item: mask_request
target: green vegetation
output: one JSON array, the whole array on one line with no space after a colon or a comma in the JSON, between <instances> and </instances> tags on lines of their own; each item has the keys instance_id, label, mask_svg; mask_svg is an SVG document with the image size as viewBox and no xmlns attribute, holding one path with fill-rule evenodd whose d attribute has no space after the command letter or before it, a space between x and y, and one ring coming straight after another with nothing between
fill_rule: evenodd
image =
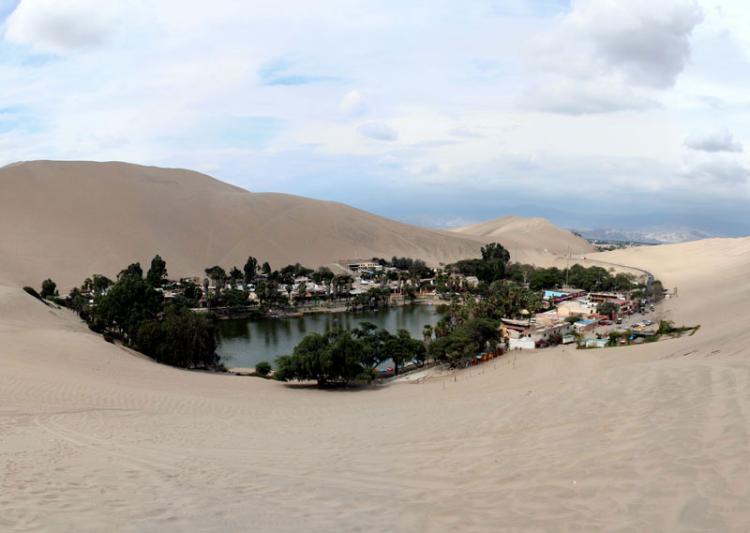
<instances>
[{"instance_id":1,"label":"green vegetation","mask_svg":"<svg viewBox=\"0 0 750 533\"><path fill-rule=\"evenodd\" d=\"M277 359L275 377L282 380L315 380L321 386L370 382L376 374L374 369L385 360L393 360L395 374L412 360L424 361L428 354L433 360L456 367L467 364L481 352L496 351L501 318L527 319L544 307L541 291L568 285L588 291L636 291L655 300L663 295L662 283L638 284L633 274L616 274L600 267L541 268L510 262L510 254L501 244L491 243L481 248L481 258L460 261L437 271L415 258L373 259L380 267L358 273L370 286L364 293L352 295L354 277L344 274L337 275L327 268L310 269L296 262L276 270L250 255L241 270L235 266L226 271L220 264L206 269L202 285L191 280L169 281L166 262L157 254L145 274L139 263L130 264L118 274L116 282L96 274L69 293L66 303L95 329L111 340L117 339L163 363L190 368L217 368L216 333L212 316L193 313L191 308L208 307L225 317L248 316L283 316L303 305L323 299L345 303L349 309L376 309L389 306L393 289L406 301L414 301L425 288L451 300L449 305L439 306L444 317L433 327L425 328L421 341L411 338L405 330L393 334L366 324L354 330L335 330L322 335L310 334L290 354ZM39 298L57 298L57 287L51 279L43 281L41 294L29 292ZM602 303L597 311L612 318L619 311L615 303ZM657 334L680 334L679 328L671 328ZM261 364L258 374L268 375L271 368ZM572 316L566 320L573 323L580 317ZM616 344L620 338L610 337L610 342Z\"/></svg>"},{"instance_id":2,"label":"green vegetation","mask_svg":"<svg viewBox=\"0 0 750 533\"><path fill-rule=\"evenodd\" d=\"M40 294L34 288L29 286L27 286L23 287L23 289L26 293L39 300L43 300Z\"/></svg>"},{"instance_id":3,"label":"green vegetation","mask_svg":"<svg viewBox=\"0 0 750 533\"><path fill-rule=\"evenodd\" d=\"M696 326L681 326L679 327L675 326L673 322L669 320L661 320L656 334L657 336L666 335L674 337L678 337L685 333L689 332L692 336L700 327L700 325Z\"/></svg>"},{"instance_id":4,"label":"green vegetation","mask_svg":"<svg viewBox=\"0 0 750 533\"><path fill-rule=\"evenodd\" d=\"M529 288L536 290L556 289L566 285L584 290L588 292L605 291L624 291L633 289L636 285L635 278L632 274L622 273L613 274L604 268L596 266L586 267L576 264L568 269L550 268L538 268L527 265L512 266L514 271L525 272L528 277Z\"/></svg>"},{"instance_id":5,"label":"green vegetation","mask_svg":"<svg viewBox=\"0 0 750 533\"><path fill-rule=\"evenodd\" d=\"M188 307L200 297L200 289L193 283L187 283L183 294L166 304L160 287L166 283L166 263L156 255L145 278L140 263L133 263L119 273L117 281L113 282L105 277L96 275L86 280L80 288L74 288L68 296L67 305L78 313L87 322L92 330L102 333L109 340L119 339L125 344L163 363L184 368L220 368L220 362L216 352L216 329L211 316L194 313Z\"/></svg>"},{"instance_id":6,"label":"green vegetation","mask_svg":"<svg viewBox=\"0 0 750 533\"><path fill-rule=\"evenodd\" d=\"M269 375L272 369L272 367L270 363L266 361L259 361L255 366L255 373L260 376L265 377Z\"/></svg>"},{"instance_id":7,"label":"green vegetation","mask_svg":"<svg viewBox=\"0 0 750 533\"><path fill-rule=\"evenodd\" d=\"M397 270L406 272L411 278L430 278L435 275L435 271L426 265L425 261L404 257L394 257L389 261L375 257L371 260L383 267L391 267ZM390 278L394 280L398 279L397 275Z\"/></svg>"},{"instance_id":8,"label":"green vegetation","mask_svg":"<svg viewBox=\"0 0 750 533\"><path fill-rule=\"evenodd\" d=\"M249 256L243 268L244 279L245 283L251 283L254 281L257 274L258 266L258 262L256 258Z\"/></svg>"},{"instance_id":9,"label":"green vegetation","mask_svg":"<svg viewBox=\"0 0 750 533\"><path fill-rule=\"evenodd\" d=\"M481 281L488 284L505 278L507 265L510 259L510 254L503 246L498 243L492 243L482 247L481 251L482 257L479 259L472 259L459 261L448 268L466 276L475 276Z\"/></svg>"},{"instance_id":10,"label":"green vegetation","mask_svg":"<svg viewBox=\"0 0 750 533\"><path fill-rule=\"evenodd\" d=\"M217 265L212 267L205 269L205 273L209 280L211 280L218 291L219 291L224 287L227 277L226 271L220 266Z\"/></svg>"},{"instance_id":11,"label":"green vegetation","mask_svg":"<svg viewBox=\"0 0 750 533\"><path fill-rule=\"evenodd\" d=\"M49 299L54 298L58 296L57 286L55 282L50 279L47 279L42 282L41 292L40 295L42 299Z\"/></svg>"},{"instance_id":12,"label":"green vegetation","mask_svg":"<svg viewBox=\"0 0 750 533\"><path fill-rule=\"evenodd\" d=\"M657 332L650 332L634 331L629 329L624 331L613 331L609 333L607 347L615 347L625 345L630 345L634 343L643 342L649 343L658 342L663 337L674 338L679 337L686 333L693 335L699 330L700 325L694 326L686 326L676 327L672 321L666 320L660 320ZM582 348L581 343L578 348Z\"/></svg>"},{"instance_id":13,"label":"green vegetation","mask_svg":"<svg viewBox=\"0 0 750 533\"><path fill-rule=\"evenodd\" d=\"M149 284L154 287L161 287L166 279L167 275L166 262L158 255L156 255L151 262L151 265L146 277Z\"/></svg>"},{"instance_id":14,"label":"green vegetation","mask_svg":"<svg viewBox=\"0 0 750 533\"><path fill-rule=\"evenodd\" d=\"M354 310L373 309L379 309L388 307L391 294L389 288L378 288L374 287L369 289L366 293L356 295L350 302L350 308Z\"/></svg>"},{"instance_id":15,"label":"green vegetation","mask_svg":"<svg viewBox=\"0 0 750 533\"><path fill-rule=\"evenodd\" d=\"M501 321L485 318L475 318L451 327L429 344L429 356L435 361L448 363L454 367L462 366L474 359L477 354L484 351L494 351L499 338L498 328Z\"/></svg>"},{"instance_id":16,"label":"green vegetation","mask_svg":"<svg viewBox=\"0 0 750 533\"><path fill-rule=\"evenodd\" d=\"M215 326L209 318L184 308L176 308L171 306L166 309L163 319L155 320L145 320L139 324L136 331L134 347L159 362L174 366L186 368L217 368L219 363L219 358L216 354L217 343Z\"/></svg>"},{"instance_id":17,"label":"green vegetation","mask_svg":"<svg viewBox=\"0 0 750 533\"><path fill-rule=\"evenodd\" d=\"M401 330L395 335L366 322L354 330L342 329L335 329L323 334L313 333L306 336L294 349L293 353L276 359L276 371L274 376L281 381L316 381L319 387L347 385L353 383L370 383L377 375L375 369L378 365L390 359L394 361L394 371L396 375L406 362L413 360L424 361L425 349L423 342L412 338L405 330Z\"/></svg>"},{"instance_id":18,"label":"green vegetation","mask_svg":"<svg viewBox=\"0 0 750 533\"><path fill-rule=\"evenodd\" d=\"M604 315L613 320L618 312L619 314L620 306L613 302L606 301L601 303L597 307L597 314Z\"/></svg>"}]
</instances>

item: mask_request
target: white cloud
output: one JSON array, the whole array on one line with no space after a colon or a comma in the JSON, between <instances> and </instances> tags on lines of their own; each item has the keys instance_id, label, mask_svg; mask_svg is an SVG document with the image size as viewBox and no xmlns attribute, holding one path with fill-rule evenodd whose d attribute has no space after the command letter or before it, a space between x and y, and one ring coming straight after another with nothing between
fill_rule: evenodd
<instances>
[{"instance_id":1,"label":"white cloud","mask_svg":"<svg viewBox=\"0 0 750 533\"><path fill-rule=\"evenodd\" d=\"M118 18L127 6L118 2L92 2L88 0L22 0L7 21L5 37L12 42L33 47L36 51L59 53L103 44L116 30Z\"/></svg>"},{"instance_id":2,"label":"white cloud","mask_svg":"<svg viewBox=\"0 0 750 533\"><path fill-rule=\"evenodd\" d=\"M398 139L398 132L387 124L375 122L370 122L361 125L358 129L359 133L364 136L375 140L384 141L394 141Z\"/></svg>"},{"instance_id":3,"label":"white cloud","mask_svg":"<svg viewBox=\"0 0 750 533\"><path fill-rule=\"evenodd\" d=\"M595 114L631 110L646 110L660 107L661 103L652 91L635 90L624 83L619 79L610 77L582 82L565 78L560 79L534 87L520 97L519 102L525 108L564 114L575 115Z\"/></svg>"},{"instance_id":4,"label":"white cloud","mask_svg":"<svg viewBox=\"0 0 750 533\"><path fill-rule=\"evenodd\" d=\"M691 1L662 0L655 2L648 0L630 0L626 2L609 0L583 0L575 3L575 8L568 21L570 25L569 31L582 33L590 38L590 61L600 73L618 72L624 75L631 84L661 88L671 87L684 68L690 52L690 37L694 28L702 19L701 10Z\"/></svg>"},{"instance_id":5,"label":"white cloud","mask_svg":"<svg viewBox=\"0 0 750 533\"><path fill-rule=\"evenodd\" d=\"M407 191L425 190L425 184L439 183L446 194L465 200L486 184L508 203L522 193L531 204L547 193L566 195L572 180L587 203L598 203L614 190L649 190L668 200L675 191L702 198L715 189L731 190L738 201L748 199L742 168L750 168L750 160L734 149L750 135L750 74L750 46L729 57L717 41L725 26L720 10L706 5L733 3L732 18L743 11L741 0L701 0L700 10L692 1L596 0L546 3L555 9L539 9L524 0L499 1L410 3L288 0L280 10L276 1L188 0L109 2L101 0L23 0L5 24L0 52L0 163L41 158L118 159L151 164L209 167L217 176L251 188L327 196L326 175L340 174L343 191L354 174L371 177L373 199L382 181L397 182ZM708 131L713 124L730 124L732 139L695 137L688 134ZM258 117L283 127L272 128L241 118ZM750 27L732 20L732 35ZM731 153L707 153L705 149L723 147ZM699 23L701 9L714 26Z\"/></svg>"},{"instance_id":6,"label":"white cloud","mask_svg":"<svg viewBox=\"0 0 750 533\"><path fill-rule=\"evenodd\" d=\"M692 180L714 184L726 185L730 186L746 184L750 175L750 171L740 163L721 159L714 159L705 161L686 171L685 176Z\"/></svg>"},{"instance_id":7,"label":"white cloud","mask_svg":"<svg viewBox=\"0 0 750 533\"><path fill-rule=\"evenodd\" d=\"M741 143L735 140L733 135L727 128L723 128L705 133L691 135L686 139L685 144L690 149L707 152L734 152L738 153L743 151L743 147Z\"/></svg>"},{"instance_id":8,"label":"white cloud","mask_svg":"<svg viewBox=\"0 0 750 533\"><path fill-rule=\"evenodd\" d=\"M351 90L343 96L340 102L339 107L342 112L348 116L354 117L363 115L366 111L368 106L365 98L358 90Z\"/></svg>"},{"instance_id":9,"label":"white cloud","mask_svg":"<svg viewBox=\"0 0 750 533\"><path fill-rule=\"evenodd\" d=\"M689 57L691 32L702 19L701 10L691 1L666 0L658 2L643 0L574 0L571 11L554 27L541 35L532 53L531 63L537 75L529 90L522 98L522 103L527 107L572 114L597 113L627 109L645 109L657 105L657 91L672 87L683 70Z\"/></svg>"}]
</instances>

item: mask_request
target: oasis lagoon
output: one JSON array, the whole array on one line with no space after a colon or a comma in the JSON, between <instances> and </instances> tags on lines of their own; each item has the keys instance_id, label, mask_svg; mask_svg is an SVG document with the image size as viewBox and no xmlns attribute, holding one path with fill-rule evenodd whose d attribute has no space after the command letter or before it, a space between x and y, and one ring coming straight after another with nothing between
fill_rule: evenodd
<instances>
[{"instance_id":1,"label":"oasis lagoon","mask_svg":"<svg viewBox=\"0 0 750 533\"><path fill-rule=\"evenodd\" d=\"M300 317L280 319L272 318L257 320L226 320L219 323L219 341L218 353L226 367L254 368L259 361L267 361L273 364L276 357L292 353L295 346L309 333L323 333L333 328L338 327L353 329L363 322L369 322L394 334L400 329L408 331L415 339L421 339L424 326L436 324L440 317L434 306L417 304L372 311L312 314Z\"/></svg>"}]
</instances>

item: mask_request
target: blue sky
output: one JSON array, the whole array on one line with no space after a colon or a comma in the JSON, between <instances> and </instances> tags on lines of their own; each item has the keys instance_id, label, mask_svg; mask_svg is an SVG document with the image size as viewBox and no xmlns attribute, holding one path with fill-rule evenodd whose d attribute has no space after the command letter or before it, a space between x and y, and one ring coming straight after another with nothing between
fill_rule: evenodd
<instances>
[{"instance_id":1,"label":"blue sky","mask_svg":"<svg viewBox=\"0 0 750 533\"><path fill-rule=\"evenodd\" d=\"M750 218L744 214L750 195L747 144L750 137L750 10L741 0L491 0L426 2L327 0L321 2L216 0L209 5L195 0L104 2L97 0L0 0L0 164L33 159L117 160L196 169L255 191L278 191L340 201L390 217L426 225L449 226L510 214L541 215L567 227L694 227L728 235L750 234Z\"/></svg>"}]
</instances>

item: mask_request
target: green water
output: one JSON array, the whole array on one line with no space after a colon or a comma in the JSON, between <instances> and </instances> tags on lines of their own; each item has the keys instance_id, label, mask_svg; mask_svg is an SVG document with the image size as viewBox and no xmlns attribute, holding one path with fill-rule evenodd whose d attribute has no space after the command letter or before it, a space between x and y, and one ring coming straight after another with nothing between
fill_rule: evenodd
<instances>
[{"instance_id":1,"label":"green water","mask_svg":"<svg viewBox=\"0 0 750 533\"><path fill-rule=\"evenodd\" d=\"M406 329L414 338L421 339L424 326L428 324L434 325L440 317L433 306L423 305L413 305L373 311L307 315L302 317L285 319L241 320L220 321L219 328L220 342L218 352L227 367L254 367L257 362L266 360L272 363L277 356L291 353L296 345L310 332L322 333L334 327L355 328L362 322L370 322L393 333L400 329Z\"/></svg>"}]
</instances>

